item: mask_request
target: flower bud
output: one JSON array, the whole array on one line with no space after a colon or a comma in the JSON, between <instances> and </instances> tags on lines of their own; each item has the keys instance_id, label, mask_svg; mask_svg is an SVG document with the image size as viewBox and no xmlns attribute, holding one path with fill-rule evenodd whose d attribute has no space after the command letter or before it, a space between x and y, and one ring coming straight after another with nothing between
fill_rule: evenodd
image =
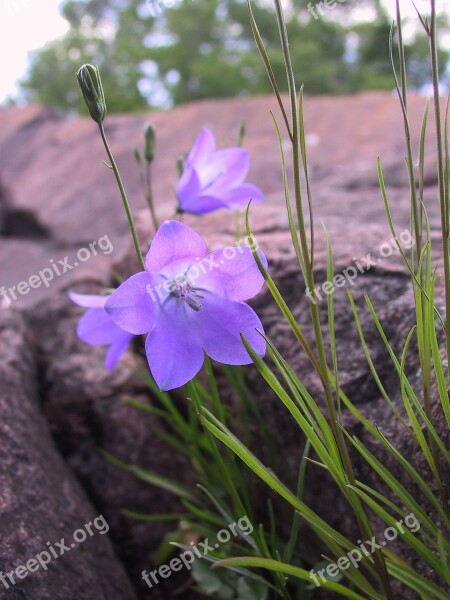
<instances>
[{"instance_id":1,"label":"flower bud","mask_svg":"<svg viewBox=\"0 0 450 600\"><path fill-rule=\"evenodd\" d=\"M142 164L142 161L141 154L138 148L136 146L134 149L134 157L137 164L140 165Z\"/></svg>"},{"instance_id":2,"label":"flower bud","mask_svg":"<svg viewBox=\"0 0 450 600\"><path fill-rule=\"evenodd\" d=\"M151 164L154 158L155 153L156 141L156 136L154 127L150 123L146 125L144 132L145 141L144 150L144 156L147 163Z\"/></svg>"},{"instance_id":3,"label":"flower bud","mask_svg":"<svg viewBox=\"0 0 450 600\"><path fill-rule=\"evenodd\" d=\"M106 115L106 104L99 71L97 68L89 64L85 64L77 71L77 77L86 105L93 120L100 125L103 121Z\"/></svg>"},{"instance_id":4,"label":"flower bud","mask_svg":"<svg viewBox=\"0 0 450 600\"><path fill-rule=\"evenodd\" d=\"M185 160L183 155L178 155L177 158L177 168L178 176L181 177L184 171L185 165Z\"/></svg>"},{"instance_id":5,"label":"flower bud","mask_svg":"<svg viewBox=\"0 0 450 600\"><path fill-rule=\"evenodd\" d=\"M244 121L242 121L240 125L238 137L238 145L240 148L243 144L246 133L246 125Z\"/></svg>"}]
</instances>

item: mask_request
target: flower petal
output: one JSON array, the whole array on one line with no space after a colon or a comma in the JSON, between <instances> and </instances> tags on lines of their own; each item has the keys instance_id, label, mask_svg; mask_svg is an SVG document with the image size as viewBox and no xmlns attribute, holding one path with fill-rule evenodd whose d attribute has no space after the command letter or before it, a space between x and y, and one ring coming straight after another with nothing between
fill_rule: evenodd
<instances>
[{"instance_id":1,"label":"flower petal","mask_svg":"<svg viewBox=\"0 0 450 600\"><path fill-rule=\"evenodd\" d=\"M124 336L111 345L106 355L105 362L106 369L109 371L113 370L122 356L125 352L134 336L132 334L128 334L124 331Z\"/></svg>"},{"instance_id":2,"label":"flower petal","mask_svg":"<svg viewBox=\"0 0 450 600\"><path fill-rule=\"evenodd\" d=\"M161 279L146 272L141 272L131 277L119 286L119 287L107 300L105 304L105 309L113 321L122 329L128 332L136 335L146 333L152 330L155 325L157 312L159 304L156 296L153 292L160 284Z\"/></svg>"},{"instance_id":3,"label":"flower petal","mask_svg":"<svg viewBox=\"0 0 450 600\"><path fill-rule=\"evenodd\" d=\"M247 205L251 200L253 205L261 202L264 200L264 196L261 190L257 186L250 184L242 184L235 188L227 190L223 190L220 194L220 200L230 209L237 209Z\"/></svg>"},{"instance_id":4,"label":"flower petal","mask_svg":"<svg viewBox=\"0 0 450 600\"><path fill-rule=\"evenodd\" d=\"M160 227L155 235L146 258L146 268L152 273L158 273L173 262L189 259L203 258L207 253L207 249L206 244L202 237L192 229L186 225L178 221L170 220L163 223Z\"/></svg>"},{"instance_id":5,"label":"flower petal","mask_svg":"<svg viewBox=\"0 0 450 600\"><path fill-rule=\"evenodd\" d=\"M264 339L256 330L264 331L261 322L251 307L244 303L233 301L227 298L208 294L203 301L201 309L190 322L195 323L196 332L202 344L203 349L210 358L222 363L232 365L239 365L250 364L252 360L245 347L240 336L241 332L245 336L251 346L259 356L264 356L266 348L266 343Z\"/></svg>"},{"instance_id":6,"label":"flower petal","mask_svg":"<svg viewBox=\"0 0 450 600\"><path fill-rule=\"evenodd\" d=\"M77 330L78 337L83 341L91 345L107 345L111 344L125 336L130 337L130 335L121 329L113 322L111 318L103 308L92 308L87 311L80 319L78 323Z\"/></svg>"},{"instance_id":7,"label":"flower petal","mask_svg":"<svg viewBox=\"0 0 450 600\"><path fill-rule=\"evenodd\" d=\"M259 293L264 284L264 279L260 272L251 250L248 246L231 246L211 252L205 259L201 261L201 266L193 264L188 271L187 278L191 285L200 291L204 289L222 295L227 295L231 300L241 301L250 299ZM258 253L263 264L267 269L267 259L260 249Z\"/></svg>"},{"instance_id":8,"label":"flower petal","mask_svg":"<svg viewBox=\"0 0 450 600\"><path fill-rule=\"evenodd\" d=\"M244 180L248 173L250 161L248 152L241 148L227 148L215 152L203 166L196 168L204 191L210 195L216 195L223 190L229 189L240 185Z\"/></svg>"},{"instance_id":9,"label":"flower petal","mask_svg":"<svg viewBox=\"0 0 450 600\"><path fill-rule=\"evenodd\" d=\"M173 299L165 304L158 317L158 323L146 339L146 348L147 358L151 372L157 384L161 390L170 390L182 386L193 378L201 368L204 361L204 356L202 348L195 331L188 326L188 318L187 311L195 312L184 303Z\"/></svg>"},{"instance_id":10,"label":"flower petal","mask_svg":"<svg viewBox=\"0 0 450 600\"><path fill-rule=\"evenodd\" d=\"M186 194L183 198L179 198L180 206L183 211L195 214L205 214L221 208L229 208L220 198L206 195L190 195Z\"/></svg>"},{"instance_id":11,"label":"flower petal","mask_svg":"<svg viewBox=\"0 0 450 600\"><path fill-rule=\"evenodd\" d=\"M197 197L201 192L201 183L196 171L188 166L183 173L177 184L176 193L179 203L181 209L184 210L184 206L185 202Z\"/></svg>"},{"instance_id":12,"label":"flower petal","mask_svg":"<svg viewBox=\"0 0 450 600\"><path fill-rule=\"evenodd\" d=\"M180 204L184 212L189 212L195 214L204 214L222 208L235 210L244 207L250 202L258 204L264 200L264 196L262 192L258 187L251 184L243 184L234 189L218 191L216 196L203 193L197 196L186 196Z\"/></svg>"},{"instance_id":13,"label":"flower petal","mask_svg":"<svg viewBox=\"0 0 450 600\"><path fill-rule=\"evenodd\" d=\"M208 128L204 127L198 136L186 160L186 166L191 167L195 167L200 165L207 161L216 148L216 142L213 133Z\"/></svg>"},{"instance_id":14,"label":"flower petal","mask_svg":"<svg viewBox=\"0 0 450 600\"><path fill-rule=\"evenodd\" d=\"M71 291L70 290L68 294L71 301L80 306L88 308L103 308L105 304L108 297L107 295L89 295L79 294Z\"/></svg>"}]
</instances>

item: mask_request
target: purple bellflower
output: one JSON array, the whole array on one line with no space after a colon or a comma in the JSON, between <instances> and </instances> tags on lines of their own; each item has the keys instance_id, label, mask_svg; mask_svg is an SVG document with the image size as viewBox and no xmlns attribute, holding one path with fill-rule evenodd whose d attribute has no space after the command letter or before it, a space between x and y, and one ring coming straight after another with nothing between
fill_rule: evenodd
<instances>
[{"instance_id":1,"label":"purple bellflower","mask_svg":"<svg viewBox=\"0 0 450 600\"><path fill-rule=\"evenodd\" d=\"M247 151L239 147L216 150L215 138L209 129L204 128L197 138L186 160L184 170L177 186L177 195L179 203L179 211L200 214L207 213L221 208L236 209L246 206L251 199L255 204L265 199L260 189L252 184L244 183L249 169L249 155Z\"/></svg>"},{"instance_id":2,"label":"purple bellflower","mask_svg":"<svg viewBox=\"0 0 450 600\"><path fill-rule=\"evenodd\" d=\"M136 336L123 330L117 325L113 321L106 311L104 307L108 297L103 295L85 295L69 292L70 299L76 304L89 309L81 318L78 324L77 331L78 337L87 344L94 345L110 345L106 355L105 365L108 370L112 371L121 357L127 349L131 341Z\"/></svg>"},{"instance_id":3,"label":"purple bellflower","mask_svg":"<svg viewBox=\"0 0 450 600\"><path fill-rule=\"evenodd\" d=\"M242 302L256 296L265 282L248 246L222 248L209 254L204 239L188 226L177 221L165 221L155 235L145 261L147 270L130 277L106 300L105 309L119 327L135 335L147 333L146 354L151 372L160 390L170 390L184 385L198 373L204 363L204 353L216 361L231 365L251 364L251 358L242 342L240 334L244 335L257 354L263 357L266 347L265 340L256 329L263 331L261 321L251 307ZM264 255L260 252L261 260L267 265Z\"/></svg>"}]
</instances>

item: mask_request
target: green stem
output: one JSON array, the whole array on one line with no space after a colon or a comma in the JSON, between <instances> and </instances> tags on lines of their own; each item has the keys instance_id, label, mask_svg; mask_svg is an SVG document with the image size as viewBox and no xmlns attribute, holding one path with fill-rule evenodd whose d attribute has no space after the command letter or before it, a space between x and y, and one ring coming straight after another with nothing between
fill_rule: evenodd
<instances>
[{"instance_id":1,"label":"green stem","mask_svg":"<svg viewBox=\"0 0 450 600\"><path fill-rule=\"evenodd\" d=\"M159 229L159 223L156 214L154 206L153 194L151 176L151 165L147 162L145 169L145 194L148 206L150 211L153 227L155 232Z\"/></svg>"},{"instance_id":2,"label":"green stem","mask_svg":"<svg viewBox=\"0 0 450 600\"><path fill-rule=\"evenodd\" d=\"M288 36L280 0L274 0L286 68L291 106L294 186L301 247L303 256L305 278L308 289L313 290L315 286L314 275L310 260L310 254L303 211L300 176L300 138L298 114L297 97L294 72L290 54ZM318 307L317 303L311 302L310 306L319 362L321 382L324 390L330 425L339 448L343 467L350 484L355 487L356 482L350 458L343 434L338 424L339 420L333 398L332 388L328 376L328 367ZM347 498L355 511L362 533L371 537L373 533L370 523L359 500L355 494L347 494ZM386 565L382 553L378 551L374 555L374 561L385 593L388 600L394 600Z\"/></svg>"},{"instance_id":3,"label":"green stem","mask_svg":"<svg viewBox=\"0 0 450 600\"><path fill-rule=\"evenodd\" d=\"M115 161L108 144L103 126L100 122L99 127L100 133L109 159L111 164L122 199L132 236L136 253L141 269L145 271L145 265L139 243L135 225L128 199Z\"/></svg>"},{"instance_id":4,"label":"green stem","mask_svg":"<svg viewBox=\"0 0 450 600\"><path fill-rule=\"evenodd\" d=\"M400 64L400 77L401 89L399 92L403 110L404 125L407 153L407 163L409 182L411 197L411 210L416 246L416 263L418 264L420 258L422 247L422 233L421 222L422 208L419 209L414 172L414 167L410 127L407 106L407 89L406 66L400 8L399 0L396 0L396 10L397 30Z\"/></svg>"},{"instance_id":5,"label":"green stem","mask_svg":"<svg viewBox=\"0 0 450 600\"><path fill-rule=\"evenodd\" d=\"M214 457L219 470L221 471L223 476L225 485L228 487L228 490L233 502L236 515L243 515L247 513L241 499L222 456L219 451L215 440L211 432L205 429L205 431L210 447L211 452ZM196 387L195 378L187 383L187 388L194 407L197 414L200 417L203 413L201 402Z\"/></svg>"},{"instance_id":6,"label":"green stem","mask_svg":"<svg viewBox=\"0 0 450 600\"><path fill-rule=\"evenodd\" d=\"M250 505L246 508L242 501L237 488L232 478L236 473L229 472L229 467L220 453L213 435L209 429L205 428L204 429L210 444L211 451L219 470L222 472L224 484L228 487L229 494L233 502L235 513L237 515L250 515ZM186 385L195 409L200 418L204 413L196 386L196 380L192 379ZM264 538L260 537L259 528L255 528L252 536L258 549L260 556L266 557L265 549L266 549ZM275 573L274 576L275 580L278 584L278 589L281 596L286 600L291 600L291 597L285 589L283 578ZM210 371L212 367L208 357L207 360L207 374L214 376ZM217 401L220 403L218 392L214 382L214 386L213 394L217 393ZM224 414L222 412L223 421L217 421L225 424ZM243 483L241 479L240 483L242 488ZM221 406L220 414L224 408ZM210 414L213 418L218 419Z\"/></svg>"},{"instance_id":7,"label":"green stem","mask_svg":"<svg viewBox=\"0 0 450 600\"><path fill-rule=\"evenodd\" d=\"M301 247L305 266L304 271L307 287L313 291L315 285L314 274L310 264L308 243L304 218L299 167L300 163L300 156L299 133L295 80L290 56L288 39L280 0L275 0L284 57L285 57L291 101L293 146L293 164L295 196ZM319 374L324 390L332 429L340 446L343 461L347 462L348 454L343 436L337 424L337 416L333 400L331 387L328 377L328 369L317 303L311 302L311 313L318 354L320 370Z\"/></svg>"},{"instance_id":8,"label":"green stem","mask_svg":"<svg viewBox=\"0 0 450 600\"><path fill-rule=\"evenodd\" d=\"M442 125L440 101L439 88L439 72L437 54L436 19L436 11L435 0L431 0L431 17L429 34L432 63L432 78L433 82L435 117L437 141L438 167L438 172L440 199L440 204L442 235L442 243L444 263L444 277L445 293L446 315L446 342L448 373L450 370L450 249L449 245L450 229L450 206L449 197L446 189L444 171L444 156L442 134Z\"/></svg>"},{"instance_id":9,"label":"green stem","mask_svg":"<svg viewBox=\"0 0 450 600\"><path fill-rule=\"evenodd\" d=\"M416 243L416 265L419 265L422 248L422 207L419 213L412 159L412 148L407 103L406 70L406 64L404 50L399 0L396 0L396 13L399 49L401 81L401 98L404 120L405 135L408 155L407 162L410 184L413 226L415 231ZM426 337L423 341L423 349L419 349L419 357L422 373L422 387L425 412L428 418L432 423L431 404L431 351L429 341ZM441 475L437 446L431 435L429 435L430 446L438 474ZM421 304L421 314L417 316L422 319L422 328L426 333L427 327L427 305L425 297ZM445 509L446 498L441 476L437 482ZM425 286L425 269L420 269L420 283ZM422 290L417 288L417 294L422 294ZM440 120L440 114L437 119Z\"/></svg>"},{"instance_id":10,"label":"green stem","mask_svg":"<svg viewBox=\"0 0 450 600\"><path fill-rule=\"evenodd\" d=\"M440 204L444 266L445 302L446 306L446 336L447 368L448 378L450 379L450 268L450 250L449 246L450 228L450 204L447 186L445 180L445 167L448 157L444 155L442 133L442 125L439 86L439 72L437 54L436 19L436 11L435 0L431 0L431 16L429 34L432 63L432 76L433 84L438 162L438 172ZM444 510L449 514L447 493L440 480L440 494ZM431 440L431 446L439 476L441 472L438 453L433 440ZM429 401L427 417L431 420L431 409Z\"/></svg>"}]
</instances>

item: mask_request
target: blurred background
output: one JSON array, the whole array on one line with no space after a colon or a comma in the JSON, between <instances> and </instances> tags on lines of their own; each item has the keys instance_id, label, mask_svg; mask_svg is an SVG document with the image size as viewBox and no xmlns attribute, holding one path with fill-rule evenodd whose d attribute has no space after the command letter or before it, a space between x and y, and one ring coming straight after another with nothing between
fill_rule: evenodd
<instances>
[{"instance_id":1,"label":"blurred background","mask_svg":"<svg viewBox=\"0 0 450 600\"><path fill-rule=\"evenodd\" d=\"M100 66L109 112L140 112L152 107L165 108L197 99L245 96L269 92L269 84L253 40L245 0L4 0L0 5L0 48L3 58L0 76L0 104L7 105L35 102L76 114L84 109L73 74L82 63L89 62ZM386 41L395 11L395 0L285 0L295 69L308 94L344 94L377 89L392 90L393 81ZM410 87L426 92L429 86L428 41L419 28L412 0L401 0L404 17ZM253 0L254 12L263 38L271 55L273 67L282 88L284 84L283 65L271 0ZM440 55L444 89L450 87L449 57L450 53L449 4L446 0L438 0L441 24ZM415 3L419 10L427 12L428 0L419 0Z\"/></svg>"}]
</instances>

